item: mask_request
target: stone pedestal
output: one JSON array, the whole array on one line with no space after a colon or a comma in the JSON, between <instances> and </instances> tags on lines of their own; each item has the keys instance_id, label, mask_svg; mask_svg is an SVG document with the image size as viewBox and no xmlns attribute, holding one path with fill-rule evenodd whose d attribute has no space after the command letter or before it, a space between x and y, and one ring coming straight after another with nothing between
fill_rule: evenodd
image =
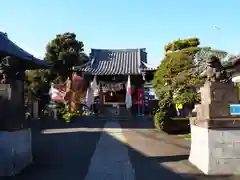
<instances>
[{"instance_id":1,"label":"stone pedestal","mask_svg":"<svg viewBox=\"0 0 240 180\"><path fill-rule=\"evenodd\" d=\"M218 82L213 83L207 83L200 89L202 101L201 104L196 106L197 112L197 116L190 119L191 129L191 149L189 159L189 161L207 175L225 175L240 174L240 117L234 117L230 115L229 108L230 104L239 104L237 90L233 84L225 84Z\"/></svg>"},{"instance_id":2,"label":"stone pedestal","mask_svg":"<svg viewBox=\"0 0 240 180\"><path fill-rule=\"evenodd\" d=\"M189 161L201 170L204 174L209 175L223 175L240 174L240 129L209 129L193 125L191 125L191 149L189 159Z\"/></svg>"},{"instance_id":3,"label":"stone pedestal","mask_svg":"<svg viewBox=\"0 0 240 180\"><path fill-rule=\"evenodd\" d=\"M29 164L32 162L32 146L31 148L32 143L31 134L31 130L29 129L21 129L23 130L11 131L13 132L4 131L0 131L0 176L12 176L18 173L23 169Z\"/></svg>"}]
</instances>

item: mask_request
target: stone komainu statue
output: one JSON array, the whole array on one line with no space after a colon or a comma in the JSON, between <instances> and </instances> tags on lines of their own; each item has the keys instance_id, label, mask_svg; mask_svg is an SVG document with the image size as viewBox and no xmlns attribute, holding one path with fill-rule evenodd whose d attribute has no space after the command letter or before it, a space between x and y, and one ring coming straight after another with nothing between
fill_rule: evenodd
<instances>
[{"instance_id":1,"label":"stone komainu statue","mask_svg":"<svg viewBox=\"0 0 240 180\"><path fill-rule=\"evenodd\" d=\"M207 81L210 82L216 82L229 83L231 79L230 80L230 76L226 73L225 69L222 65L219 58L215 56L212 55L208 60L207 63L207 67L206 71L207 75Z\"/></svg>"}]
</instances>

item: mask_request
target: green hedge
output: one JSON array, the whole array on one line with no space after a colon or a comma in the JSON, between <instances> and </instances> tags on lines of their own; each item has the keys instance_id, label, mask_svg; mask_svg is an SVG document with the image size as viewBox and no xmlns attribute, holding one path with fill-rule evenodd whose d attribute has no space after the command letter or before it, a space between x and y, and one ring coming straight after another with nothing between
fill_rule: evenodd
<instances>
[{"instance_id":1,"label":"green hedge","mask_svg":"<svg viewBox=\"0 0 240 180\"><path fill-rule=\"evenodd\" d=\"M168 131L169 127L170 125L171 127L171 120L172 122L171 115L169 118L169 114L167 112L163 112L159 110L155 113L154 118L154 124L155 128L160 129L164 131Z\"/></svg>"},{"instance_id":2,"label":"green hedge","mask_svg":"<svg viewBox=\"0 0 240 180\"><path fill-rule=\"evenodd\" d=\"M154 118L154 124L155 128L160 129L164 129L165 115L165 113L160 111L159 111L155 113Z\"/></svg>"},{"instance_id":3,"label":"green hedge","mask_svg":"<svg viewBox=\"0 0 240 180\"><path fill-rule=\"evenodd\" d=\"M188 132L190 129L189 122L189 118L185 117L172 117L167 116L167 113L163 112L162 113L159 109L155 114L154 119L154 124L155 128L160 129L168 133L173 133L177 132L181 133L184 132Z\"/></svg>"}]
</instances>

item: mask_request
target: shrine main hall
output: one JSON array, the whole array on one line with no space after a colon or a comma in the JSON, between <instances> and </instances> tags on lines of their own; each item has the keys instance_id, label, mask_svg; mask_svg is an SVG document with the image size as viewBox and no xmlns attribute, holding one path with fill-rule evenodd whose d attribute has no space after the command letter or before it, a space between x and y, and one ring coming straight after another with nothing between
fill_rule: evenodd
<instances>
[{"instance_id":1,"label":"shrine main hall","mask_svg":"<svg viewBox=\"0 0 240 180\"><path fill-rule=\"evenodd\" d=\"M144 101L145 111L149 108L147 108L148 97L146 95L151 87L151 83L150 82L153 78L154 73L155 69L148 64L147 59L147 53L145 48L138 49L91 49L90 57L90 61L83 65L74 67L74 71L78 71L86 79L92 81L95 76L99 89L99 103L104 107L109 107L116 103L120 105L125 105L126 85L129 76L131 80L132 96L133 107L137 105L139 101L137 93L137 89L143 89L145 93Z\"/></svg>"}]
</instances>

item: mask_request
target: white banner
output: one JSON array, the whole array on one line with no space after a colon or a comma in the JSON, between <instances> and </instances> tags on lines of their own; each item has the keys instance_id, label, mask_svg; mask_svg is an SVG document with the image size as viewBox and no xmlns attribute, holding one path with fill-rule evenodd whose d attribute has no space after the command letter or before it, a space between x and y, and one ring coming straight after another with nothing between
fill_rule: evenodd
<instances>
[{"instance_id":1,"label":"white banner","mask_svg":"<svg viewBox=\"0 0 240 180\"><path fill-rule=\"evenodd\" d=\"M124 89L124 83L114 83L100 82L101 87L102 85L103 92L110 91L119 91Z\"/></svg>"}]
</instances>

